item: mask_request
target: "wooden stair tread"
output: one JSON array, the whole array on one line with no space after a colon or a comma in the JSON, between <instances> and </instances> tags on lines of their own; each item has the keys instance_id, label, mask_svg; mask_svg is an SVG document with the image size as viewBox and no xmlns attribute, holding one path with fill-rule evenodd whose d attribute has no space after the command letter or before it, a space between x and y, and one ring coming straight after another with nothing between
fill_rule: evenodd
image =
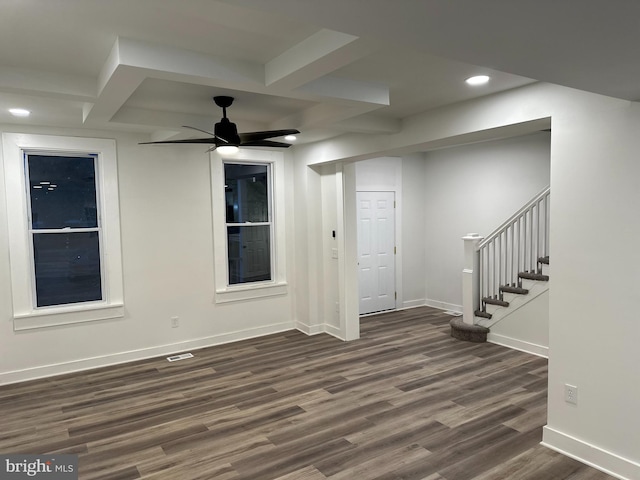
<instances>
[{"instance_id":1,"label":"wooden stair tread","mask_svg":"<svg viewBox=\"0 0 640 480\"><path fill-rule=\"evenodd\" d=\"M546 275L537 273L527 272L520 272L518 275L519 278L531 280L542 281L548 281L550 276Z\"/></svg>"},{"instance_id":2,"label":"wooden stair tread","mask_svg":"<svg viewBox=\"0 0 640 480\"><path fill-rule=\"evenodd\" d=\"M489 319L493 318L491 314L480 310L476 310L474 313L474 315L480 317Z\"/></svg>"},{"instance_id":3,"label":"wooden stair tread","mask_svg":"<svg viewBox=\"0 0 640 480\"><path fill-rule=\"evenodd\" d=\"M496 306L508 307L510 303L503 300L501 300L487 297L482 299L482 300L485 304L498 305Z\"/></svg>"},{"instance_id":4,"label":"wooden stair tread","mask_svg":"<svg viewBox=\"0 0 640 480\"><path fill-rule=\"evenodd\" d=\"M549 256L544 256L546 257L539 257L538 260L539 263L549 265Z\"/></svg>"},{"instance_id":5,"label":"wooden stair tread","mask_svg":"<svg viewBox=\"0 0 640 480\"><path fill-rule=\"evenodd\" d=\"M501 292L508 293L516 294L525 295L529 293L529 290L521 287L505 286L503 286L499 288Z\"/></svg>"}]
</instances>

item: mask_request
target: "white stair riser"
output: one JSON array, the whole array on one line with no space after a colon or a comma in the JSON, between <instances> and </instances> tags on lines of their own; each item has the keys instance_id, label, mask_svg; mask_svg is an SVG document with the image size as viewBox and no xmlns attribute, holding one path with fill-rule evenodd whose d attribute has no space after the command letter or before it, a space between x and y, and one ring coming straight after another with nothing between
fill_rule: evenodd
<instances>
[{"instance_id":1,"label":"white stair riser","mask_svg":"<svg viewBox=\"0 0 640 480\"><path fill-rule=\"evenodd\" d=\"M486 312L492 314L492 315L496 312L500 310L509 307L502 307L497 305L487 304L486 305Z\"/></svg>"},{"instance_id":2,"label":"white stair riser","mask_svg":"<svg viewBox=\"0 0 640 480\"><path fill-rule=\"evenodd\" d=\"M517 298L523 296L519 294L510 293L506 292L504 293L503 294L503 300L508 302L511 303L517 299Z\"/></svg>"},{"instance_id":3,"label":"white stair riser","mask_svg":"<svg viewBox=\"0 0 640 480\"><path fill-rule=\"evenodd\" d=\"M482 326L489 327L501 320L548 289L549 282L545 281L539 281L522 279L522 287L529 290L529 294L524 295L504 293L503 299L511 304L508 308L489 304L486 305L486 312L491 314L493 318L489 319L481 317L474 317L474 323Z\"/></svg>"},{"instance_id":4,"label":"white stair riser","mask_svg":"<svg viewBox=\"0 0 640 480\"><path fill-rule=\"evenodd\" d=\"M529 290L541 284L542 283L549 283L547 282L539 281L537 280L521 279L522 283L522 288Z\"/></svg>"}]
</instances>

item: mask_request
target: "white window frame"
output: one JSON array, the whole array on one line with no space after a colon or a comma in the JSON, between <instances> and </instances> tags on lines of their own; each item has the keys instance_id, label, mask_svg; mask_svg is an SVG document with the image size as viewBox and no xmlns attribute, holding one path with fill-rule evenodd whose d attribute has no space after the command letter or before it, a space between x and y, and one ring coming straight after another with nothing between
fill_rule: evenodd
<instances>
[{"instance_id":1,"label":"white window frame","mask_svg":"<svg viewBox=\"0 0 640 480\"><path fill-rule=\"evenodd\" d=\"M210 154L211 170L214 258L215 303L225 303L288 294L288 288L286 277L285 215L284 168L284 156L282 152L245 149L232 156L223 157L215 151ZM271 281L253 282L229 285L227 227L226 218L224 163L269 164L271 196L270 197L272 234L271 243L271 265L272 277Z\"/></svg>"},{"instance_id":2,"label":"white window frame","mask_svg":"<svg viewBox=\"0 0 640 480\"><path fill-rule=\"evenodd\" d=\"M268 218L266 222L256 222L232 223L226 222L227 234L227 269L229 264L228 258L229 250L228 232L230 227L241 227L252 228L262 226L269 226L269 280L265 280L250 282L242 282L233 284L233 286L246 285L250 284L255 285L262 285L271 283L274 276L274 267L273 260L275 256L275 250L273 240L275 236L273 216L273 186L271 168L271 163L267 162L249 162L243 161L239 162L231 159L223 160L223 173L226 165L244 165L267 166L267 198ZM230 282L230 272L227 270L227 286L232 286ZM226 171L224 174L226 180ZM223 187L226 189L226 185Z\"/></svg>"},{"instance_id":3,"label":"white window frame","mask_svg":"<svg viewBox=\"0 0 640 480\"><path fill-rule=\"evenodd\" d=\"M123 317L124 311L117 171L116 145L114 140L104 139L12 133L2 133L3 154L0 159L3 165L6 197L13 309L13 323L15 331ZM29 220L30 216L28 195L29 191L25 169L25 154L64 155L96 155L96 193L102 230L100 240L103 301L85 302L54 306L36 307L36 296Z\"/></svg>"}]
</instances>

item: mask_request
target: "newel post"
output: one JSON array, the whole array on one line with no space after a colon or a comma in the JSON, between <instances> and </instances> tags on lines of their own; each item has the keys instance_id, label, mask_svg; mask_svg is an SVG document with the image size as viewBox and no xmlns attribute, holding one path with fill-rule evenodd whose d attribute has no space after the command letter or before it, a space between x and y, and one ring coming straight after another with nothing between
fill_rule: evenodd
<instances>
[{"instance_id":1,"label":"newel post","mask_svg":"<svg viewBox=\"0 0 640 480\"><path fill-rule=\"evenodd\" d=\"M463 322L472 325L474 322L474 312L478 309L479 293L479 256L477 250L477 245L484 239L478 233L470 233L461 238L464 242L464 266L462 274Z\"/></svg>"}]
</instances>

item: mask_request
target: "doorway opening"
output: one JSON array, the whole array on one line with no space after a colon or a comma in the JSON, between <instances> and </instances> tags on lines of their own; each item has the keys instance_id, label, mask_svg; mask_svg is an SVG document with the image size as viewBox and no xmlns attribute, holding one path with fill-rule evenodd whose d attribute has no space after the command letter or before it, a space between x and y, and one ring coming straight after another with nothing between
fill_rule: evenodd
<instances>
[{"instance_id":1,"label":"doorway opening","mask_svg":"<svg viewBox=\"0 0 640 480\"><path fill-rule=\"evenodd\" d=\"M363 315L396 309L395 256L396 251L395 240L395 191L357 191L356 195L357 205L357 234L359 297L359 314Z\"/></svg>"}]
</instances>

